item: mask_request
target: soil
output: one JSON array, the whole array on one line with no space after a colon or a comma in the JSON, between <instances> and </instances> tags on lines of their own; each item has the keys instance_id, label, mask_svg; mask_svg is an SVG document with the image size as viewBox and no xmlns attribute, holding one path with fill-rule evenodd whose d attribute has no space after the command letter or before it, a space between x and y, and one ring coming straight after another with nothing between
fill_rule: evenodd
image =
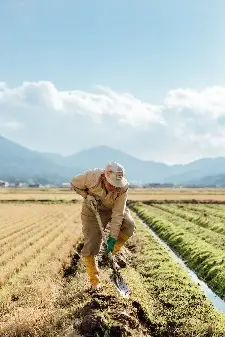
<instances>
[{"instance_id":1,"label":"soil","mask_svg":"<svg viewBox=\"0 0 225 337\"><path fill-rule=\"evenodd\" d=\"M80 331L84 336L91 337L99 336L100 337L110 336L111 337L134 336L133 331L139 332L139 336L149 336L149 333L152 329L140 304L134 301L126 304L122 303L116 297L99 294L95 292L96 293L92 293L92 299L81 311L75 314L82 316L82 322L80 326Z\"/></svg>"},{"instance_id":2,"label":"soil","mask_svg":"<svg viewBox=\"0 0 225 337\"><path fill-rule=\"evenodd\" d=\"M74 332L78 333L86 337L117 337L136 336L140 337L149 336L156 336L156 327L149 320L147 314L139 302L130 298L126 300L119 296L107 295L100 290L95 291L90 288L87 290L77 294L78 300L85 303L73 311L73 324ZM69 283L79 271L80 261L80 253L84 243L80 241L74 254L71 258L70 264L63 268L63 276ZM115 259L118 265L124 268L131 263L132 253L126 248L122 248L121 252L118 253ZM104 253L104 245L103 245L98 258L98 266L103 269L108 269L107 257ZM88 298L88 301L84 301Z\"/></svg>"}]
</instances>

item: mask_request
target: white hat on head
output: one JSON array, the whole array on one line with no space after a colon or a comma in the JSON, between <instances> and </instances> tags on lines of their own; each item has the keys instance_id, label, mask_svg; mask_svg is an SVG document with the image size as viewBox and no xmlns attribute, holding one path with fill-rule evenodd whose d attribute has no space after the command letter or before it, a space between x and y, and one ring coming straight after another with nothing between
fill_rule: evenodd
<instances>
[{"instance_id":1,"label":"white hat on head","mask_svg":"<svg viewBox=\"0 0 225 337\"><path fill-rule=\"evenodd\" d=\"M128 182L124 176L124 170L123 166L116 162L111 161L106 167L104 172L105 174L106 180L112 185L116 187L122 187L126 186Z\"/></svg>"}]
</instances>

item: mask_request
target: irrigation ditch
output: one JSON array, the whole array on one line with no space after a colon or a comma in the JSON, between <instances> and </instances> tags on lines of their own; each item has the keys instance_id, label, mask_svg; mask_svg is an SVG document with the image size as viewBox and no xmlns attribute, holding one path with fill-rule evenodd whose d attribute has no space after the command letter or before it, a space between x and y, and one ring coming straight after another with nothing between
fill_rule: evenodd
<instances>
[{"instance_id":1,"label":"irrigation ditch","mask_svg":"<svg viewBox=\"0 0 225 337\"><path fill-rule=\"evenodd\" d=\"M216 309L217 309L224 314L225 314L225 301L218 296L212 289L210 289L206 283L198 277L196 273L186 265L182 258L177 255L169 246L166 242L161 239L143 220L142 222L143 226L145 226L151 233L161 245L168 249L174 260L177 262L187 271L191 278L194 283L198 285L205 295L210 301Z\"/></svg>"},{"instance_id":2,"label":"irrigation ditch","mask_svg":"<svg viewBox=\"0 0 225 337\"><path fill-rule=\"evenodd\" d=\"M160 244L168 250L175 261L184 268L183 269L187 271L190 276L192 281L199 286L199 287L210 301L216 309L218 309L221 313L225 314L225 300L216 294L197 274L193 269L189 268L181 256L161 238L159 236L150 226L150 225L146 223L141 215L137 213L133 206L134 206L135 202L130 200L128 203L129 207L141 220L144 227L147 228ZM194 204L209 204L209 202L192 200L193 201L179 201L175 202L169 201L164 202L160 201L148 201L150 200L141 203L148 205L157 204L171 203L184 204L184 203L189 204L189 203ZM210 204L224 204L224 202L212 201Z\"/></svg>"}]
</instances>

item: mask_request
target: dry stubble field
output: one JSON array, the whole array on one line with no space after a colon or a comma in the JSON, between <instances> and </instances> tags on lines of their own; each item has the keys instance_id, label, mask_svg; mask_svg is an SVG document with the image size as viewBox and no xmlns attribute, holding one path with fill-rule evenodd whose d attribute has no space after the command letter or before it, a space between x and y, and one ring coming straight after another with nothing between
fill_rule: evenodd
<instances>
[{"instance_id":1,"label":"dry stubble field","mask_svg":"<svg viewBox=\"0 0 225 337\"><path fill-rule=\"evenodd\" d=\"M201 189L179 188L156 188L148 189L137 188L129 190L129 200L188 200L192 199L201 200L212 200L225 201L225 188L210 188ZM40 200L51 200L56 201L65 200L63 201L81 200L81 197L76 194L72 191L68 189L43 189L36 189L31 188L27 189L16 188L8 189L0 188L0 201L25 200L33 201Z\"/></svg>"},{"instance_id":2,"label":"dry stubble field","mask_svg":"<svg viewBox=\"0 0 225 337\"><path fill-rule=\"evenodd\" d=\"M180 204L182 208L174 204L162 206L156 204L146 205L139 201L148 200L225 200L225 190L181 190L179 199L176 190L132 190L128 198L140 202L130 204L137 226L135 235L128 242L120 254L127 260L127 267L121 270L132 292L130 299L122 299L109 281L109 271L99 260L103 289L99 294L91 294L88 288L88 279L79 255L82 244L82 237L80 216L81 206L80 198L74 193L64 190L0 190L0 337L47 336L67 337L86 336L141 336L205 336L225 336L225 316L217 311L205 297L197 286L190 279L188 274L173 260L168 251L157 242L147 228L143 227L140 218L144 219L167 242L186 257L195 269L195 265L205 272L207 265L214 258L212 271L209 278L218 292L225 292L225 278L220 260L224 250L225 210L222 205L212 207L197 205L192 207ZM210 228L210 222L205 221L205 212L213 221L214 228ZM197 249L202 262L196 258ZM213 244L212 235L216 235L215 245ZM186 250L191 256L185 256Z\"/></svg>"}]
</instances>

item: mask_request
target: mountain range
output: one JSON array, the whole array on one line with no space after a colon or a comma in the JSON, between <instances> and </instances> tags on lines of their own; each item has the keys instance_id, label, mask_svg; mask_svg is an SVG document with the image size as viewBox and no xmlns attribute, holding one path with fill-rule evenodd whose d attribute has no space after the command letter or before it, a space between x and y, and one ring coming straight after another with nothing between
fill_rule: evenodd
<instances>
[{"instance_id":1,"label":"mountain range","mask_svg":"<svg viewBox=\"0 0 225 337\"><path fill-rule=\"evenodd\" d=\"M74 176L90 168L103 168L110 160L114 160L122 164L126 170L126 175L130 183L157 183L190 184L201 184L205 185L213 183L220 184L225 184L225 157L209 158L204 158L185 164L168 165L164 163L149 161L144 161L119 150L104 146L96 147L84 150L69 156L45 152L45 153L31 150L12 141L4 137L0 136L0 180L5 180L10 182L31 180L43 184L68 182Z\"/></svg>"}]
</instances>

